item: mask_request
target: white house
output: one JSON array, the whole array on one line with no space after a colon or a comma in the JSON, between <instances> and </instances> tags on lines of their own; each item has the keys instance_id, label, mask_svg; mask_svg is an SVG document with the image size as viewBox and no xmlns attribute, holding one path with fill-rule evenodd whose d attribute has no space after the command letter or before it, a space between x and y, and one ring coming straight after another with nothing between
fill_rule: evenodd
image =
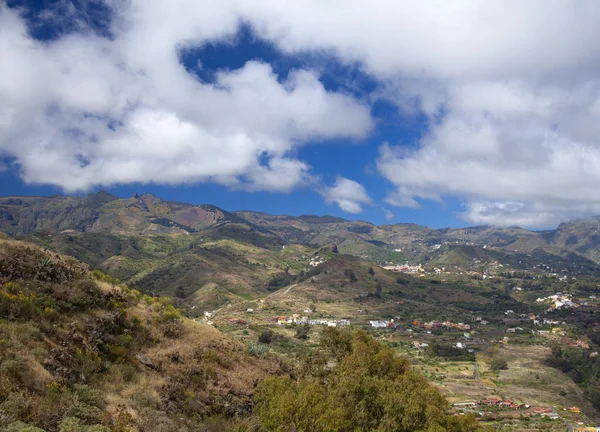
<instances>
[{"instance_id":1,"label":"white house","mask_svg":"<svg viewBox=\"0 0 600 432\"><path fill-rule=\"evenodd\" d=\"M386 328L389 322L387 321L370 321L371 326L375 328Z\"/></svg>"}]
</instances>

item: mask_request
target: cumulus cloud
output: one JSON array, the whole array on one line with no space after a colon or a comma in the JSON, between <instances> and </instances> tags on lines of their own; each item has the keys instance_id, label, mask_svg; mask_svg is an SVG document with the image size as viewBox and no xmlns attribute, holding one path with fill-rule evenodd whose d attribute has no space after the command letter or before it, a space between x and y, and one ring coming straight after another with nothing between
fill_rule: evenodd
<instances>
[{"instance_id":1,"label":"cumulus cloud","mask_svg":"<svg viewBox=\"0 0 600 432\"><path fill-rule=\"evenodd\" d=\"M384 213L385 218L387 221L391 221L395 216L394 213L387 209L383 208L382 209Z\"/></svg>"},{"instance_id":2,"label":"cumulus cloud","mask_svg":"<svg viewBox=\"0 0 600 432\"><path fill-rule=\"evenodd\" d=\"M294 157L294 150L307 141L332 138L363 139L373 126L368 107L348 95L326 91L315 72L301 69L281 82L268 65L252 61L239 70L220 72L215 83L201 83L178 63L178 49L233 37L241 21L252 27L254 33L287 54L323 52L362 70L379 84L373 95L395 102L404 114L425 114L429 124L417 146L409 148L393 142L381 146L377 171L395 187L386 200L390 205L420 207L420 200L443 201L448 195L466 202L462 217L473 223L543 226L569 217L600 213L600 28L595 19L600 13L600 3L593 0L544 0L491 2L479 0L412 2L373 0L366 9L360 0L284 2L276 0L225 0L212 2L147 0L126 2L110 1L114 14L111 40L88 34L73 34L44 45L27 38L24 25L13 10L0 9L0 151L16 159L26 181L57 184L69 189L132 181L180 182L211 181L247 189L287 190L312 181L310 166Z\"/></svg>"},{"instance_id":3,"label":"cumulus cloud","mask_svg":"<svg viewBox=\"0 0 600 432\"><path fill-rule=\"evenodd\" d=\"M521 223L530 226L541 226L573 216L597 213L600 200L600 106L598 73L600 69L600 30L592 18L600 11L600 4L592 1L511 1L499 3L472 0L425 3L374 1L367 10L356 1L340 3L303 2L286 11L265 0L252 12L263 35L276 41L283 50L294 52L318 48L335 52L342 60L361 63L365 71L378 78L380 85L379 96L394 101L405 112L421 112L429 118L429 126L418 147L408 150L404 146L382 145L377 165L380 173L396 187L386 200L391 205L418 207L421 199L442 201L445 196L458 197L466 202L465 218L470 221L507 225ZM318 27L328 28L328 32L318 31Z\"/></svg>"},{"instance_id":4,"label":"cumulus cloud","mask_svg":"<svg viewBox=\"0 0 600 432\"><path fill-rule=\"evenodd\" d=\"M363 205L368 205L372 203L372 200L364 187L359 183L341 176L338 176L335 181L333 186L324 188L321 192L328 204L335 203L339 206L341 210L348 213L357 214L363 211Z\"/></svg>"},{"instance_id":5,"label":"cumulus cloud","mask_svg":"<svg viewBox=\"0 0 600 432\"><path fill-rule=\"evenodd\" d=\"M208 181L251 190L288 191L312 181L309 164L294 158L295 149L307 141L335 138L361 139L368 134L372 126L369 107L348 95L327 91L314 70L293 70L284 81L274 74L270 65L255 61L248 62L242 68L218 73L214 83L204 83L187 73L178 58L178 50L187 45L192 46L236 33L239 15L217 5L204 4L194 18L181 12L172 16L157 4L155 9L140 1L121 8L115 8L114 38L102 38L91 32L75 32L50 42L39 42L28 36L25 24L16 11L0 5L0 154L12 158L25 182L57 185L68 191L86 190L93 186L140 182L171 184Z\"/></svg>"}]
</instances>

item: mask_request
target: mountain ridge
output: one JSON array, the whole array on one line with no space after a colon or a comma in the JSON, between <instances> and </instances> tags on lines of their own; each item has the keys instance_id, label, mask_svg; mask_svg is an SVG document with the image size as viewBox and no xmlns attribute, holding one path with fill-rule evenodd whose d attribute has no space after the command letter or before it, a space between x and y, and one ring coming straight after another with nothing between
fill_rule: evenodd
<instances>
[{"instance_id":1,"label":"mountain ridge","mask_svg":"<svg viewBox=\"0 0 600 432\"><path fill-rule=\"evenodd\" d=\"M378 264L431 261L425 258L438 254L441 245L462 245L497 250L507 254L531 254L539 250L567 261L572 254L600 264L600 222L598 217L565 222L550 230L534 231L519 227L495 227L487 225L459 228L433 228L413 223L404 223L377 225L364 221L347 220L340 217L325 215L272 215L267 213L244 210L230 212L210 204L200 205L164 200L151 194L135 194L129 198L118 198L104 191L78 197L59 195L48 197L26 197L20 196L0 197L0 231L13 236L28 236L42 232L59 234L91 233L135 236L180 235L194 235L204 239L230 239L274 250L288 244L299 244L317 247L335 244L340 253L357 256Z\"/></svg>"}]
</instances>

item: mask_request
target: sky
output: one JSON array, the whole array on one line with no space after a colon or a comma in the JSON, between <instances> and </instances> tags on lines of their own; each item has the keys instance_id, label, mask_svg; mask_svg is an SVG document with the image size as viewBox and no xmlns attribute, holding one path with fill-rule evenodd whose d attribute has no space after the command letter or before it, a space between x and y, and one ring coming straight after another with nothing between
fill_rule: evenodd
<instances>
[{"instance_id":1,"label":"sky","mask_svg":"<svg viewBox=\"0 0 600 432\"><path fill-rule=\"evenodd\" d=\"M0 195L84 194L103 189L121 197L149 192L164 199L214 204L227 210L251 210L279 214L327 214L377 223L411 222L436 227L479 225L551 227L567 220L600 214L600 30L600 2L593 0L463 0L449 1L347 0L205 0L5 0L0 9Z\"/></svg>"}]
</instances>

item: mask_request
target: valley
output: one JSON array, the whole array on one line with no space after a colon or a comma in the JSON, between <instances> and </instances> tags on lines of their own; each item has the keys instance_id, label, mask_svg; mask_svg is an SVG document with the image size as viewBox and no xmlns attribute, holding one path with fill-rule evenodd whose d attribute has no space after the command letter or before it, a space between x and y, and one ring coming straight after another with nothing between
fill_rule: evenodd
<instances>
[{"instance_id":1,"label":"valley","mask_svg":"<svg viewBox=\"0 0 600 432\"><path fill-rule=\"evenodd\" d=\"M84 197L0 197L0 228L7 240L37 245L42 252L74 257L110 283L141 293L146 302L168 300L184 314L189 329L179 353L207 332L272 363L260 363L252 376L264 378L263 367L280 374L312 368L326 331L364 332L409 362L413 370L425 376L449 403L449 412L458 416L472 414L481 426L504 431L555 430L586 430L600 423L600 327L598 323L600 288L600 219L568 222L551 231L530 231L519 228L480 227L436 230L412 224L378 225L326 216L276 216L245 211L231 213L213 206L168 202L147 194L121 200L102 192ZM167 360L166 348L148 348L148 358Z\"/></svg>"}]
</instances>

